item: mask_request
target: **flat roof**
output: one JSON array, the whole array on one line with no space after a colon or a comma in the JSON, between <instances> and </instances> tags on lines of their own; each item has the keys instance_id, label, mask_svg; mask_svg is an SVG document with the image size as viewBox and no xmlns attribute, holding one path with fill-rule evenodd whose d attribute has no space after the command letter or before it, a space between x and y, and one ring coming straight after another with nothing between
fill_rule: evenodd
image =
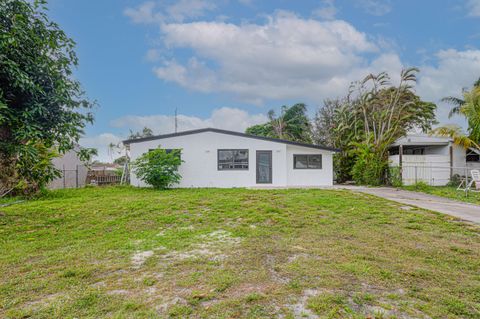
<instances>
[{"instance_id":1,"label":"flat roof","mask_svg":"<svg viewBox=\"0 0 480 319\"><path fill-rule=\"evenodd\" d=\"M453 140L449 137L445 137L432 135L420 134L409 134L400 138L394 142L391 146L397 146L401 145L406 146L445 146L450 144Z\"/></svg>"},{"instance_id":2,"label":"flat roof","mask_svg":"<svg viewBox=\"0 0 480 319\"><path fill-rule=\"evenodd\" d=\"M124 140L123 144L127 145L129 144L142 142L173 137L202 133L207 132L211 132L236 136L249 138L268 141L298 146L335 152L340 152L340 149L320 145L297 142L282 139L266 137L253 135L244 133L213 128L205 128L199 129L186 131L175 133L154 136L141 138Z\"/></svg>"}]
</instances>

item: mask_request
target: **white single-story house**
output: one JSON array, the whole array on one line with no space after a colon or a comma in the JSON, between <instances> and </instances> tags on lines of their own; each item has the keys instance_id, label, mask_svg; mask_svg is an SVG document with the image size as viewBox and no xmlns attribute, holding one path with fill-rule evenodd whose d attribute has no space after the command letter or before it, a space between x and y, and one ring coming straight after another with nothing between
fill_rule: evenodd
<instances>
[{"instance_id":1,"label":"white single-story house","mask_svg":"<svg viewBox=\"0 0 480 319\"><path fill-rule=\"evenodd\" d=\"M478 169L480 165L479 151L474 149L465 149L464 147L454 144L453 139L448 137L433 136L424 134L410 134L399 139L389 147L389 160L391 166L401 166L403 183L409 185L421 181L434 186L439 186L446 185L454 175L462 176L469 175L472 169Z\"/></svg>"},{"instance_id":2,"label":"white single-story house","mask_svg":"<svg viewBox=\"0 0 480 319\"><path fill-rule=\"evenodd\" d=\"M206 128L163 135L127 140L122 142L128 147L131 161L152 149L160 147L168 150L175 149L181 149L181 159L184 161L179 168L182 178L177 187L217 187L221 188L240 187L257 187L261 186L278 187L287 187L308 186L312 187L329 186L333 185L333 160L332 155L339 150L323 146L294 142L280 139L256 136L237 132L211 128ZM132 185L139 186L147 186L131 171L130 180Z\"/></svg>"}]
</instances>

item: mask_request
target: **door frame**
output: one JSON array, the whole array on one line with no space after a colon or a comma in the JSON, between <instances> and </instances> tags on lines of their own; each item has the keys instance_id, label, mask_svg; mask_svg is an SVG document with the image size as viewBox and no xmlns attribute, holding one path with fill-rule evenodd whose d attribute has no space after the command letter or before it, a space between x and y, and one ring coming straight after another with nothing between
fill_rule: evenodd
<instances>
[{"instance_id":1,"label":"door frame","mask_svg":"<svg viewBox=\"0 0 480 319\"><path fill-rule=\"evenodd\" d=\"M257 150L256 153L256 183L259 184L272 184L273 176L273 169L272 154L272 150ZM259 179L259 156L261 153L265 153L269 155L270 166L269 167L270 172L269 177L269 181L265 182L260 182Z\"/></svg>"}]
</instances>

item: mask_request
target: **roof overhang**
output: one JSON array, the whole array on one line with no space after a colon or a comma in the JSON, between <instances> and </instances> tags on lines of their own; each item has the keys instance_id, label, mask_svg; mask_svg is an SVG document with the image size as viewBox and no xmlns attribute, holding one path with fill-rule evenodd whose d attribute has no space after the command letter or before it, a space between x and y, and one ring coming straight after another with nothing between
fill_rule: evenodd
<instances>
[{"instance_id":1,"label":"roof overhang","mask_svg":"<svg viewBox=\"0 0 480 319\"><path fill-rule=\"evenodd\" d=\"M468 147L469 150L477 154L478 155L480 155L480 150L475 148L470 147L469 149Z\"/></svg>"},{"instance_id":2,"label":"roof overhang","mask_svg":"<svg viewBox=\"0 0 480 319\"><path fill-rule=\"evenodd\" d=\"M410 142L398 143L396 142L390 146L397 147L401 145L404 146L447 146L451 143L449 142Z\"/></svg>"}]
</instances>

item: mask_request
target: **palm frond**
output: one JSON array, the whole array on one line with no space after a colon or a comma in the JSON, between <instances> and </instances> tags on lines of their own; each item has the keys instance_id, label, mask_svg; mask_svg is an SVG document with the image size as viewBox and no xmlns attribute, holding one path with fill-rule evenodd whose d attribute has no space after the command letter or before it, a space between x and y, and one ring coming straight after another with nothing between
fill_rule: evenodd
<instances>
[{"instance_id":1,"label":"palm frond","mask_svg":"<svg viewBox=\"0 0 480 319\"><path fill-rule=\"evenodd\" d=\"M441 99L442 102L444 102L458 106L465 104L465 101L463 99L451 96L449 96Z\"/></svg>"},{"instance_id":2,"label":"palm frond","mask_svg":"<svg viewBox=\"0 0 480 319\"><path fill-rule=\"evenodd\" d=\"M440 127L438 127L431 131L431 135L443 136L444 137L449 137L453 139L454 144L461 146L465 148L469 148L473 147L476 148L480 148L480 146L472 139L463 133L462 128L457 125L447 125Z\"/></svg>"},{"instance_id":3,"label":"palm frond","mask_svg":"<svg viewBox=\"0 0 480 319\"><path fill-rule=\"evenodd\" d=\"M413 81L411 82L416 82L416 73L420 72L419 71L419 69L415 67L410 67L412 68L403 69L401 72L401 79L406 82Z\"/></svg>"},{"instance_id":4,"label":"palm frond","mask_svg":"<svg viewBox=\"0 0 480 319\"><path fill-rule=\"evenodd\" d=\"M461 107L459 106L457 106L453 108L449 111L448 118L451 118L456 115L460 114L461 110Z\"/></svg>"}]
</instances>

